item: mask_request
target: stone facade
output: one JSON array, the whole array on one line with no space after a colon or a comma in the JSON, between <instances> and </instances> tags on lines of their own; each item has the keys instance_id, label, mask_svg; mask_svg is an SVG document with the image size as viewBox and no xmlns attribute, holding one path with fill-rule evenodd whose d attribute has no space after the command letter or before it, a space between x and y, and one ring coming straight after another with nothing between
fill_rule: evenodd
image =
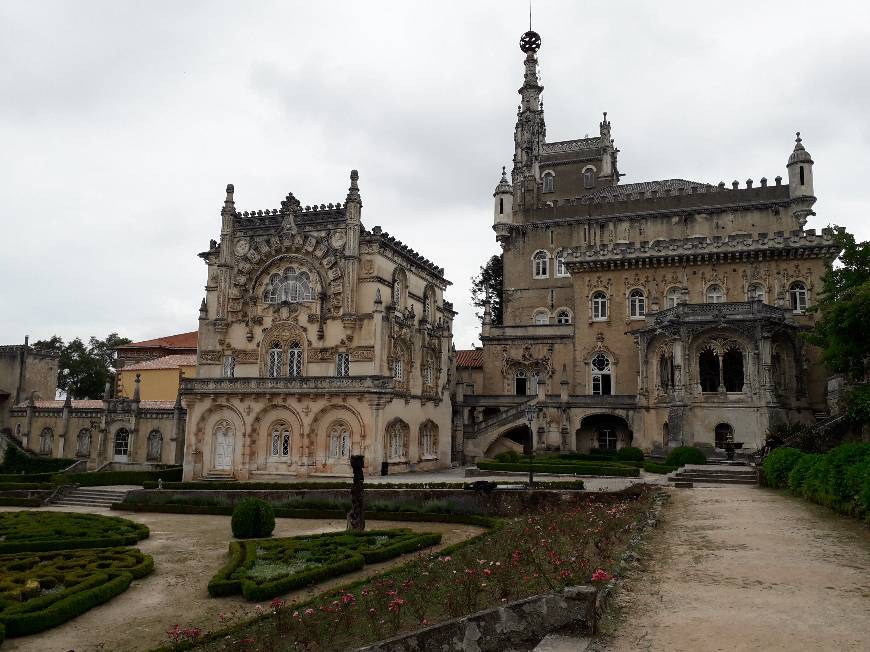
<instances>
[{"instance_id":1,"label":"stone facade","mask_svg":"<svg viewBox=\"0 0 870 652\"><path fill-rule=\"evenodd\" d=\"M208 266L206 293L200 309L196 378L182 380L182 397L188 412L185 479L231 476L240 479L288 479L313 475L351 475L350 455L365 455L367 475L388 471L431 470L451 465L450 407L452 306L442 298L448 283L441 268L376 227L366 231L362 224L358 175L354 170L345 203L304 206L290 192L277 210L236 211L233 186L229 186L221 215L221 235L201 256Z\"/></svg>"},{"instance_id":2,"label":"stone facade","mask_svg":"<svg viewBox=\"0 0 870 652\"><path fill-rule=\"evenodd\" d=\"M32 349L25 337L25 344L0 346L0 428L9 431L10 412L15 405L27 399L51 399L55 397L59 358L59 354Z\"/></svg>"},{"instance_id":3,"label":"stone facade","mask_svg":"<svg viewBox=\"0 0 870 652\"><path fill-rule=\"evenodd\" d=\"M511 174L504 173L494 192L494 232L504 254L504 324L492 324L489 310L484 313L482 381L478 379L472 396L463 385L456 394L454 429L461 434L465 456L472 459L528 445L527 406L536 406L532 425L536 448L577 451L633 445L650 450L684 444L721 445L730 438L750 449L762 445L766 428L777 419L809 421L825 409L825 374L818 351L803 343L798 333L813 326L812 306L824 273L838 253L832 233L804 228L814 206L813 162L799 135L786 165L787 179L710 184L680 179L621 184L610 121L605 113L597 136L548 144L537 74L537 47L527 47Z\"/></svg>"}]
</instances>

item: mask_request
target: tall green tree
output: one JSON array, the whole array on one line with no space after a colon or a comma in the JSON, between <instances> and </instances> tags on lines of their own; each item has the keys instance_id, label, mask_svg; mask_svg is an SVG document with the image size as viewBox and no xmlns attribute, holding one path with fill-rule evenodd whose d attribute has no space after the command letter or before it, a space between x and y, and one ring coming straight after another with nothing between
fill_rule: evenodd
<instances>
[{"instance_id":1,"label":"tall green tree","mask_svg":"<svg viewBox=\"0 0 870 652\"><path fill-rule=\"evenodd\" d=\"M503 313L504 309L503 298L503 261L501 255L493 255L480 270L479 274L472 278L472 304L477 308L483 309L486 301L490 302L493 324L499 325L503 324ZM478 312L478 317L482 316Z\"/></svg>"},{"instance_id":2,"label":"tall green tree","mask_svg":"<svg viewBox=\"0 0 870 652\"><path fill-rule=\"evenodd\" d=\"M47 340L36 341L33 345L34 349L54 352L60 354L57 387L75 399L97 399L102 397L106 383L115 373L117 360L115 347L132 342L127 338L122 338L116 333L111 333L104 339L90 337L87 345L79 337L65 344L60 336L53 336Z\"/></svg>"},{"instance_id":3,"label":"tall green tree","mask_svg":"<svg viewBox=\"0 0 870 652\"><path fill-rule=\"evenodd\" d=\"M842 229L836 229L836 238L842 249L837 265L828 271L823 278L823 290L813 310L819 313L814 329L807 337L809 341L823 349L824 359L832 370L846 374L853 381L867 382L870 369L870 338L867 333L870 322L870 242L856 242L855 236Z\"/></svg>"}]
</instances>

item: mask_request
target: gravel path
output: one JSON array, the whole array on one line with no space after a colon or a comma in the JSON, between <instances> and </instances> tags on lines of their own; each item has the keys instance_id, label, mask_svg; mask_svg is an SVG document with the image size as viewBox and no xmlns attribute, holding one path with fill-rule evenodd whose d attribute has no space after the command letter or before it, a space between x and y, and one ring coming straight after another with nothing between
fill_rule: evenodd
<instances>
[{"instance_id":1,"label":"gravel path","mask_svg":"<svg viewBox=\"0 0 870 652\"><path fill-rule=\"evenodd\" d=\"M870 640L870 531L863 525L825 509L773 491L752 487L707 485L688 490L675 490L658 529L651 535L638 570L632 573L616 596L614 621L602 625L614 633L597 641L594 648L601 652L648 650L656 651L761 650L867 650Z\"/></svg>"},{"instance_id":2,"label":"gravel path","mask_svg":"<svg viewBox=\"0 0 870 652\"><path fill-rule=\"evenodd\" d=\"M3 652L93 652L126 652L152 649L166 640L166 631L176 624L198 626L208 631L219 628L218 614L237 612L254 613L255 605L240 597L210 598L206 589L209 579L225 561L231 535L229 516L138 513L67 507L41 509L55 511L92 511L106 515L116 515L149 525L151 536L135 546L155 558L155 571L147 577L136 581L124 593L64 624L33 636L9 639L3 643ZM482 531L479 527L455 524L366 521L369 529L405 527L418 531L442 532L442 547L464 540ZM345 520L322 520L277 518L274 536L290 536L344 530ZM329 588L379 572L408 558L404 556L381 564L368 565L362 570L284 596L290 599L303 599Z\"/></svg>"}]
</instances>

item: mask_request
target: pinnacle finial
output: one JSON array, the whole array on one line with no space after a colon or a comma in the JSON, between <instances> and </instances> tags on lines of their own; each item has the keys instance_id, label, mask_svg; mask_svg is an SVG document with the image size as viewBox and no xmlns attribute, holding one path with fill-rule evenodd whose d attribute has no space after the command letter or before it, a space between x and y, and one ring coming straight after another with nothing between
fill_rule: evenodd
<instances>
[{"instance_id":1,"label":"pinnacle finial","mask_svg":"<svg viewBox=\"0 0 870 652\"><path fill-rule=\"evenodd\" d=\"M353 169L350 174L351 184L351 189L358 189L358 184L359 174L357 170Z\"/></svg>"},{"instance_id":2,"label":"pinnacle finial","mask_svg":"<svg viewBox=\"0 0 870 652\"><path fill-rule=\"evenodd\" d=\"M796 133L796 142L798 143L802 142L802 140L800 136L800 132L798 130Z\"/></svg>"}]
</instances>

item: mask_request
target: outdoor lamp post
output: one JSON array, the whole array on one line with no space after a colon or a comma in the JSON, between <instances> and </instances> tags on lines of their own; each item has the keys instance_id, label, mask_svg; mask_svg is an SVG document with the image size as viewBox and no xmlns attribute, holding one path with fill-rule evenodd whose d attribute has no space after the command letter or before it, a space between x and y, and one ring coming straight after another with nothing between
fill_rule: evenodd
<instances>
[{"instance_id":1,"label":"outdoor lamp post","mask_svg":"<svg viewBox=\"0 0 870 652\"><path fill-rule=\"evenodd\" d=\"M534 485L533 469L534 457L534 448L535 446L533 430L533 422L537 412L537 408L533 406L528 406L525 410L525 415L528 423L529 433L529 478L528 483L529 489L532 489Z\"/></svg>"}]
</instances>

